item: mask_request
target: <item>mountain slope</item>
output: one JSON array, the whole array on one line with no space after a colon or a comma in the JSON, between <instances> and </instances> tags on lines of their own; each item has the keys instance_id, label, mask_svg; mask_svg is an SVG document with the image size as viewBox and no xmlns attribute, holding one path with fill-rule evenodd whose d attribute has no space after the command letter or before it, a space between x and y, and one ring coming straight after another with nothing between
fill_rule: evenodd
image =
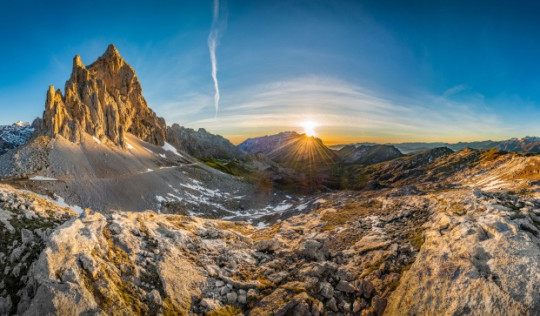
<instances>
[{"instance_id":1,"label":"mountain slope","mask_svg":"<svg viewBox=\"0 0 540 316\"><path fill-rule=\"evenodd\" d=\"M200 159L228 159L226 160L243 159L246 157L246 153L235 146L228 140L219 135L212 134L201 128L196 131L192 129L183 127L177 124L174 124L167 129L167 141L178 149Z\"/></svg>"},{"instance_id":2,"label":"mountain slope","mask_svg":"<svg viewBox=\"0 0 540 316\"><path fill-rule=\"evenodd\" d=\"M314 137L310 137L304 134L299 134L295 132L283 132L278 134L256 138L247 139L237 146L245 152L256 154L263 154L274 161L289 167L302 169L308 167L323 167L334 163L338 160L336 154L325 146L320 139Z\"/></svg>"},{"instance_id":3,"label":"mountain slope","mask_svg":"<svg viewBox=\"0 0 540 316\"><path fill-rule=\"evenodd\" d=\"M404 156L398 149L393 146L387 145L376 145L370 146L364 145L357 147L352 145L348 145L340 149L337 153L341 161L347 163L372 164L390 160L397 158Z\"/></svg>"}]
</instances>

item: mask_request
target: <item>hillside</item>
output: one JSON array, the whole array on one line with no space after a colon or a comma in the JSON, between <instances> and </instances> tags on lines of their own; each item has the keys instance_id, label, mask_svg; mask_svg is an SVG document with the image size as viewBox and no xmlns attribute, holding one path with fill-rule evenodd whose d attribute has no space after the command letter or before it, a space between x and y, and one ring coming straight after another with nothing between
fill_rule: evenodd
<instances>
[{"instance_id":1,"label":"hillside","mask_svg":"<svg viewBox=\"0 0 540 316\"><path fill-rule=\"evenodd\" d=\"M246 152L254 154L263 154L272 160L283 165L297 169L312 168L316 168L332 164L337 161L337 157L335 153L324 145L320 139L314 137L310 137L304 134L299 134L295 132L283 132L279 134L248 139L238 145L238 148Z\"/></svg>"}]
</instances>

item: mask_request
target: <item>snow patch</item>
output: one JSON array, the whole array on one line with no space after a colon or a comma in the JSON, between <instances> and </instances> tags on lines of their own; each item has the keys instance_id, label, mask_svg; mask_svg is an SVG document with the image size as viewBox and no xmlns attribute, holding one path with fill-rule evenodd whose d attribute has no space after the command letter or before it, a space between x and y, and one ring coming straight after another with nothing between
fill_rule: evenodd
<instances>
[{"instance_id":1,"label":"snow patch","mask_svg":"<svg viewBox=\"0 0 540 316\"><path fill-rule=\"evenodd\" d=\"M97 144L101 144L101 142L96 136L92 136L93 139Z\"/></svg>"},{"instance_id":2,"label":"snow patch","mask_svg":"<svg viewBox=\"0 0 540 316\"><path fill-rule=\"evenodd\" d=\"M281 204L277 206L273 209L278 212L282 212L292 207L294 205L290 204Z\"/></svg>"},{"instance_id":3,"label":"snow patch","mask_svg":"<svg viewBox=\"0 0 540 316\"><path fill-rule=\"evenodd\" d=\"M175 147L170 144L166 142L165 142L162 148L166 151L169 151L173 153L178 156L183 157L177 150Z\"/></svg>"},{"instance_id":4,"label":"snow patch","mask_svg":"<svg viewBox=\"0 0 540 316\"><path fill-rule=\"evenodd\" d=\"M54 199L49 196L40 194L27 190L20 190L27 193L34 194L39 197L48 201L60 207L65 208L69 208L73 211L78 214L80 214L84 212L83 208L77 205L71 205L67 203L66 203L64 198L59 196L56 194L53 195Z\"/></svg>"},{"instance_id":5,"label":"snow patch","mask_svg":"<svg viewBox=\"0 0 540 316\"><path fill-rule=\"evenodd\" d=\"M65 202L64 198L61 197L55 194L54 195L56 201L49 199L52 202L61 207L65 207L69 208L75 212L75 213L80 214L85 211L84 210L84 209L79 206L75 205L69 205L69 204Z\"/></svg>"},{"instance_id":6,"label":"snow patch","mask_svg":"<svg viewBox=\"0 0 540 316\"><path fill-rule=\"evenodd\" d=\"M29 178L29 180L38 181L58 181L58 179L48 177L40 176L36 176Z\"/></svg>"},{"instance_id":7,"label":"snow patch","mask_svg":"<svg viewBox=\"0 0 540 316\"><path fill-rule=\"evenodd\" d=\"M131 144L126 142L127 149L131 150L135 148L131 145Z\"/></svg>"},{"instance_id":8,"label":"snow patch","mask_svg":"<svg viewBox=\"0 0 540 316\"><path fill-rule=\"evenodd\" d=\"M269 226L270 225L264 222L259 222L256 227L258 229L262 229Z\"/></svg>"}]
</instances>

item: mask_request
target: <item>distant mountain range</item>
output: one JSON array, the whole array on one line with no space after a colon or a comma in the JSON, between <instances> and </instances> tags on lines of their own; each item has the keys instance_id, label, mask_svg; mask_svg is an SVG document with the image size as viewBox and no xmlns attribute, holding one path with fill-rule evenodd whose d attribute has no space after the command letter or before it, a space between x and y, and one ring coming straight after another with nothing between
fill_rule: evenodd
<instances>
[{"instance_id":1,"label":"distant mountain range","mask_svg":"<svg viewBox=\"0 0 540 316\"><path fill-rule=\"evenodd\" d=\"M465 148L478 149L496 149L509 152L540 153L540 137L525 137L523 138L513 138L501 141L494 141L490 140L473 142L461 142L455 143L433 142L434 143L420 142L390 143L386 145L391 145L395 147L405 154L415 153L438 147L447 147L455 151L461 150ZM375 143L354 143L356 144L338 145L329 146L330 149L339 150L346 146L354 146L358 147L363 146L369 146L378 145Z\"/></svg>"},{"instance_id":2,"label":"distant mountain range","mask_svg":"<svg viewBox=\"0 0 540 316\"><path fill-rule=\"evenodd\" d=\"M31 136L35 129L31 127L30 123L18 121L12 125L0 126L0 156L9 150L16 148L26 143Z\"/></svg>"},{"instance_id":3,"label":"distant mountain range","mask_svg":"<svg viewBox=\"0 0 540 316\"><path fill-rule=\"evenodd\" d=\"M204 128L200 128L197 130L183 127L177 124L173 124L172 126L167 128L167 141L180 150L200 159L242 159L246 157L247 153L233 145L230 141L219 135L215 135L207 132Z\"/></svg>"},{"instance_id":4,"label":"distant mountain range","mask_svg":"<svg viewBox=\"0 0 540 316\"><path fill-rule=\"evenodd\" d=\"M373 164L394 159L404 155L395 147L390 145L364 145L358 146L348 145L343 147L337 152L342 162L349 163L369 164Z\"/></svg>"}]
</instances>

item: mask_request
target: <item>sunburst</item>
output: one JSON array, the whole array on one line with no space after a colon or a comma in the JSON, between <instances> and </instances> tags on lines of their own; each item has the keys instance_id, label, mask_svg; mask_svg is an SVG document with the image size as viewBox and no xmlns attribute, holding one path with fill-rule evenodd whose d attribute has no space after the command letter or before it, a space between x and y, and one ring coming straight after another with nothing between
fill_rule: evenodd
<instances>
[{"instance_id":1,"label":"sunburst","mask_svg":"<svg viewBox=\"0 0 540 316\"><path fill-rule=\"evenodd\" d=\"M304 128L304 132L307 136L312 137L317 137L316 128L319 125L315 122L311 121L306 121L299 124Z\"/></svg>"}]
</instances>

